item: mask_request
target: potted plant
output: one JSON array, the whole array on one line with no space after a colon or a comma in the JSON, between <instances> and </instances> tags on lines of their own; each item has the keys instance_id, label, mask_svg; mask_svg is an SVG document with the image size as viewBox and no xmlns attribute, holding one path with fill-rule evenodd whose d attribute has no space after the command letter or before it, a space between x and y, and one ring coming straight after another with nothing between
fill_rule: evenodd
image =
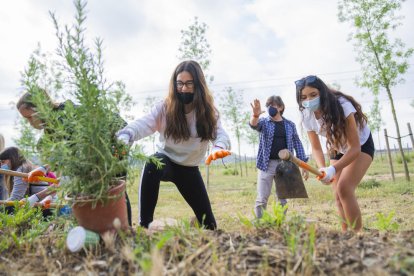
<instances>
[{"instance_id":1,"label":"potted plant","mask_svg":"<svg viewBox=\"0 0 414 276\"><path fill-rule=\"evenodd\" d=\"M54 14L50 13L55 26L58 41L57 58L53 62L50 71L44 68L48 65L32 55L23 76L25 88L30 93L38 115L44 123L44 133L39 143L39 151L43 160L51 165L52 169L60 171L67 180L61 185L63 190L72 204L73 212L80 225L90 230L101 233L114 227L113 223L115 218L119 219L123 228L127 226L125 199L125 180L117 177L126 175L128 160L125 147L116 141L115 133L124 126L124 122L119 115L120 109L130 106L130 97L124 92L124 85L120 82L108 84L104 75L104 70L102 52L102 39L96 39L93 52L86 43L84 22L86 18L85 11L86 3L80 0L74 2L76 8L75 23L70 27L66 26L62 31ZM51 102L44 88L46 82L53 91L54 95L69 99L61 109ZM135 158L146 159L143 155L135 155ZM111 215L111 209L116 212ZM89 211L95 212L90 215Z\"/></svg>"}]
</instances>

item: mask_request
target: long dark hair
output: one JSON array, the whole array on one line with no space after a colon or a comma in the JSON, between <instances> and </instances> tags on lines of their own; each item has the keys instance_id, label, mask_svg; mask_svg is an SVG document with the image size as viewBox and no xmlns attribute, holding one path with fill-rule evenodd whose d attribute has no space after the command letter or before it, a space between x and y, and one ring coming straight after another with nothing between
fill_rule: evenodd
<instances>
[{"instance_id":1,"label":"long dark hair","mask_svg":"<svg viewBox=\"0 0 414 276\"><path fill-rule=\"evenodd\" d=\"M25 92L19 99L17 103L16 104L16 108L19 109L22 107L25 109L29 109L34 110L36 109L36 105L33 102L33 97L32 93L28 92ZM46 90L39 88L36 91L42 94L41 96L43 97L46 102L48 102L53 109L57 109L59 105L59 103L53 101L49 94L48 94Z\"/></svg>"},{"instance_id":2,"label":"long dark hair","mask_svg":"<svg viewBox=\"0 0 414 276\"><path fill-rule=\"evenodd\" d=\"M197 133L201 140L212 140L216 139L217 129L218 112L215 108L213 98L207 86L204 74L199 64L195 61L189 60L180 63L176 68L170 79L169 92L165 102L166 102L166 127L165 134L166 138L171 137L176 142L185 141L190 138L190 130L185 115L183 103L179 101L177 87L176 85L177 75L185 71L192 75L194 83L194 98L192 104L193 105L196 117L196 127Z\"/></svg>"},{"instance_id":3,"label":"long dark hair","mask_svg":"<svg viewBox=\"0 0 414 276\"><path fill-rule=\"evenodd\" d=\"M339 101L339 97L343 97L349 101L350 101L356 110L355 119L361 130L367 122L367 116L362 111L361 105L352 97L341 92L328 87L320 78L315 76L311 81L306 81L306 78L302 79L304 85L296 87L296 97L299 108L302 112L304 110L301 99L301 93L304 87L307 86L318 89L320 96L320 109L322 112L322 117L324 124L322 127L326 130L326 136L327 140L326 145L328 150L331 152L333 147L339 149L341 145L345 144L347 140L346 123L346 118L342 106Z\"/></svg>"},{"instance_id":4,"label":"long dark hair","mask_svg":"<svg viewBox=\"0 0 414 276\"><path fill-rule=\"evenodd\" d=\"M21 151L16 147L7 147L1 152L0 153L0 160L10 160L10 170L16 171L18 168L22 166L22 172L27 173L31 171L34 167L32 163L24 157ZM13 176L6 176L5 179L6 187L9 193L10 194L13 188Z\"/></svg>"}]
</instances>

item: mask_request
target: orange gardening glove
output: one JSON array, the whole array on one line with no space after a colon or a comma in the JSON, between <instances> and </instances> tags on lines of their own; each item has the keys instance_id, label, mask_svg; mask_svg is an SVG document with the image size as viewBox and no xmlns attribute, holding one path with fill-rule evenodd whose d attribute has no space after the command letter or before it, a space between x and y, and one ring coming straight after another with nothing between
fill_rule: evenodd
<instances>
[{"instance_id":1,"label":"orange gardening glove","mask_svg":"<svg viewBox=\"0 0 414 276\"><path fill-rule=\"evenodd\" d=\"M211 161L214 160L221 158L223 158L229 155L231 155L231 152L227 150L217 147L213 147L211 154L209 155L205 161L206 166L207 165L210 165Z\"/></svg>"},{"instance_id":2,"label":"orange gardening glove","mask_svg":"<svg viewBox=\"0 0 414 276\"><path fill-rule=\"evenodd\" d=\"M41 166L35 169L30 172L29 172L27 180L30 183L41 182L38 177L44 177L46 175L47 171L47 169L45 167Z\"/></svg>"},{"instance_id":3,"label":"orange gardening glove","mask_svg":"<svg viewBox=\"0 0 414 276\"><path fill-rule=\"evenodd\" d=\"M49 209L51 205L52 200L52 196L50 195L46 196L39 204L43 209Z\"/></svg>"}]
</instances>

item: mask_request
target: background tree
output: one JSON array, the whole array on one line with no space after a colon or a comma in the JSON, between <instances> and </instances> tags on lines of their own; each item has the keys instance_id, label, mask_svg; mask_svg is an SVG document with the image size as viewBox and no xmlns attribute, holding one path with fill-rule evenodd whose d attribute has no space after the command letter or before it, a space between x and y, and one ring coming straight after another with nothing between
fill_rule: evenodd
<instances>
[{"instance_id":1,"label":"background tree","mask_svg":"<svg viewBox=\"0 0 414 276\"><path fill-rule=\"evenodd\" d=\"M354 40L354 47L358 54L357 61L362 65L363 76L357 82L361 87L365 87L372 91L374 95L378 95L381 90L385 90L390 101L391 109L397 133L397 139L405 170L406 180L410 180L407 163L405 158L401 140L399 125L393 99L392 88L404 81L402 76L407 70L409 66L408 60L413 52L412 48L405 49L404 43L399 39L390 40L389 36L397 27L401 25L401 17L394 14L401 8L402 0L339 0L339 18L341 22L347 21L352 23L354 31L350 35L350 40Z\"/></svg>"},{"instance_id":2,"label":"background tree","mask_svg":"<svg viewBox=\"0 0 414 276\"><path fill-rule=\"evenodd\" d=\"M371 107L370 112L366 115L368 115L368 124L370 128L372 131L376 131L378 136L378 141L379 149L381 149L380 140L380 129L383 124L382 118L381 115L381 108L379 104L379 100L378 97L375 97L373 105ZM382 158L382 154L381 152L381 156Z\"/></svg>"},{"instance_id":3,"label":"background tree","mask_svg":"<svg viewBox=\"0 0 414 276\"><path fill-rule=\"evenodd\" d=\"M242 120L247 123L243 124L246 130L244 132L246 140L248 143L248 144L252 146L253 152L253 156L256 156L257 154L256 149L256 145L258 145L259 141L259 135L257 131L252 129L249 125L248 121L249 122L251 114L249 112L245 112L245 118Z\"/></svg>"},{"instance_id":4,"label":"background tree","mask_svg":"<svg viewBox=\"0 0 414 276\"><path fill-rule=\"evenodd\" d=\"M157 97L151 96L149 96L145 98L143 110L144 113L147 114L151 111L151 109L159 99ZM157 136L155 133L143 139L150 142L152 146L153 153L155 153L155 141Z\"/></svg>"},{"instance_id":5,"label":"background tree","mask_svg":"<svg viewBox=\"0 0 414 276\"><path fill-rule=\"evenodd\" d=\"M206 23L198 21L198 17L194 17L194 22L185 30L181 30L181 41L179 49L179 55L178 57L181 61L190 59L198 62L203 70L207 81L210 85L213 81L214 77L209 75L208 72L210 65L210 56L211 52L210 45L207 40L206 33L208 26Z\"/></svg>"},{"instance_id":6,"label":"background tree","mask_svg":"<svg viewBox=\"0 0 414 276\"><path fill-rule=\"evenodd\" d=\"M16 145L22 152L25 157L30 160L35 162L38 161L37 140L40 134L40 131L35 129L30 125L26 119L20 118L15 128L18 130L19 135L17 138L13 138L13 140Z\"/></svg>"},{"instance_id":7,"label":"background tree","mask_svg":"<svg viewBox=\"0 0 414 276\"><path fill-rule=\"evenodd\" d=\"M181 42L178 50L179 52L178 58L181 61L190 59L198 62L203 70L207 81L210 86L214 79L214 77L209 75L208 72L210 64L210 56L211 52L210 45L207 40L206 33L208 26L206 23L198 21L198 17L194 17L194 22L186 29L181 31ZM206 166L206 185L208 188L209 182L209 166ZM210 151L209 146L207 149L207 156Z\"/></svg>"},{"instance_id":8,"label":"background tree","mask_svg":"<svg viewBox=\"0 0 414 276\"><path fill-rule=\"evenodd\" d=\"M241 155L241 140L245 133L246 128L246 124L248 124L248 120L246 121L250 113L246 111L242 111L239 109L245 105L243 99L242 95L242 91L238 91L238 93L231 87L227 87L223 89L223 94L221 97L221 101L220 105L223 116L230 125L230 129L236 137L238 146L238 154L240 169L240 175L243 176L242 170Z\"/></svg>"}]
</instances>

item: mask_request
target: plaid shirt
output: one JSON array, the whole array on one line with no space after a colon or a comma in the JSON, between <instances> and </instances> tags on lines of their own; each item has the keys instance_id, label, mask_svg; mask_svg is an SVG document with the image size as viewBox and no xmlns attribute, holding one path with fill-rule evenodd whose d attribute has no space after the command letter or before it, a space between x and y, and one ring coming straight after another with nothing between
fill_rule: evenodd
<instances>
[{"instance_id":1,"label":"plaid shirt","mask_svg":"<svg viewBox=\"0 0 414 276\"><path fill-rule=\"evenodd\" d=\"M260 139L258 152L257 159L257 168L263 171L267 171L273 139L275 129L275 125L272 120L270 116L266 118L260 118L258 123L256 127L250 126L254 129L260 132ZM291 121L286 119L283 116L283 121L285 126L287 147L289 151L293 153L294 149L297 157L305 162L309 161L305 154L304 149L302 144L297 133L295 124Z\"/></svg>"}]
</instances>

